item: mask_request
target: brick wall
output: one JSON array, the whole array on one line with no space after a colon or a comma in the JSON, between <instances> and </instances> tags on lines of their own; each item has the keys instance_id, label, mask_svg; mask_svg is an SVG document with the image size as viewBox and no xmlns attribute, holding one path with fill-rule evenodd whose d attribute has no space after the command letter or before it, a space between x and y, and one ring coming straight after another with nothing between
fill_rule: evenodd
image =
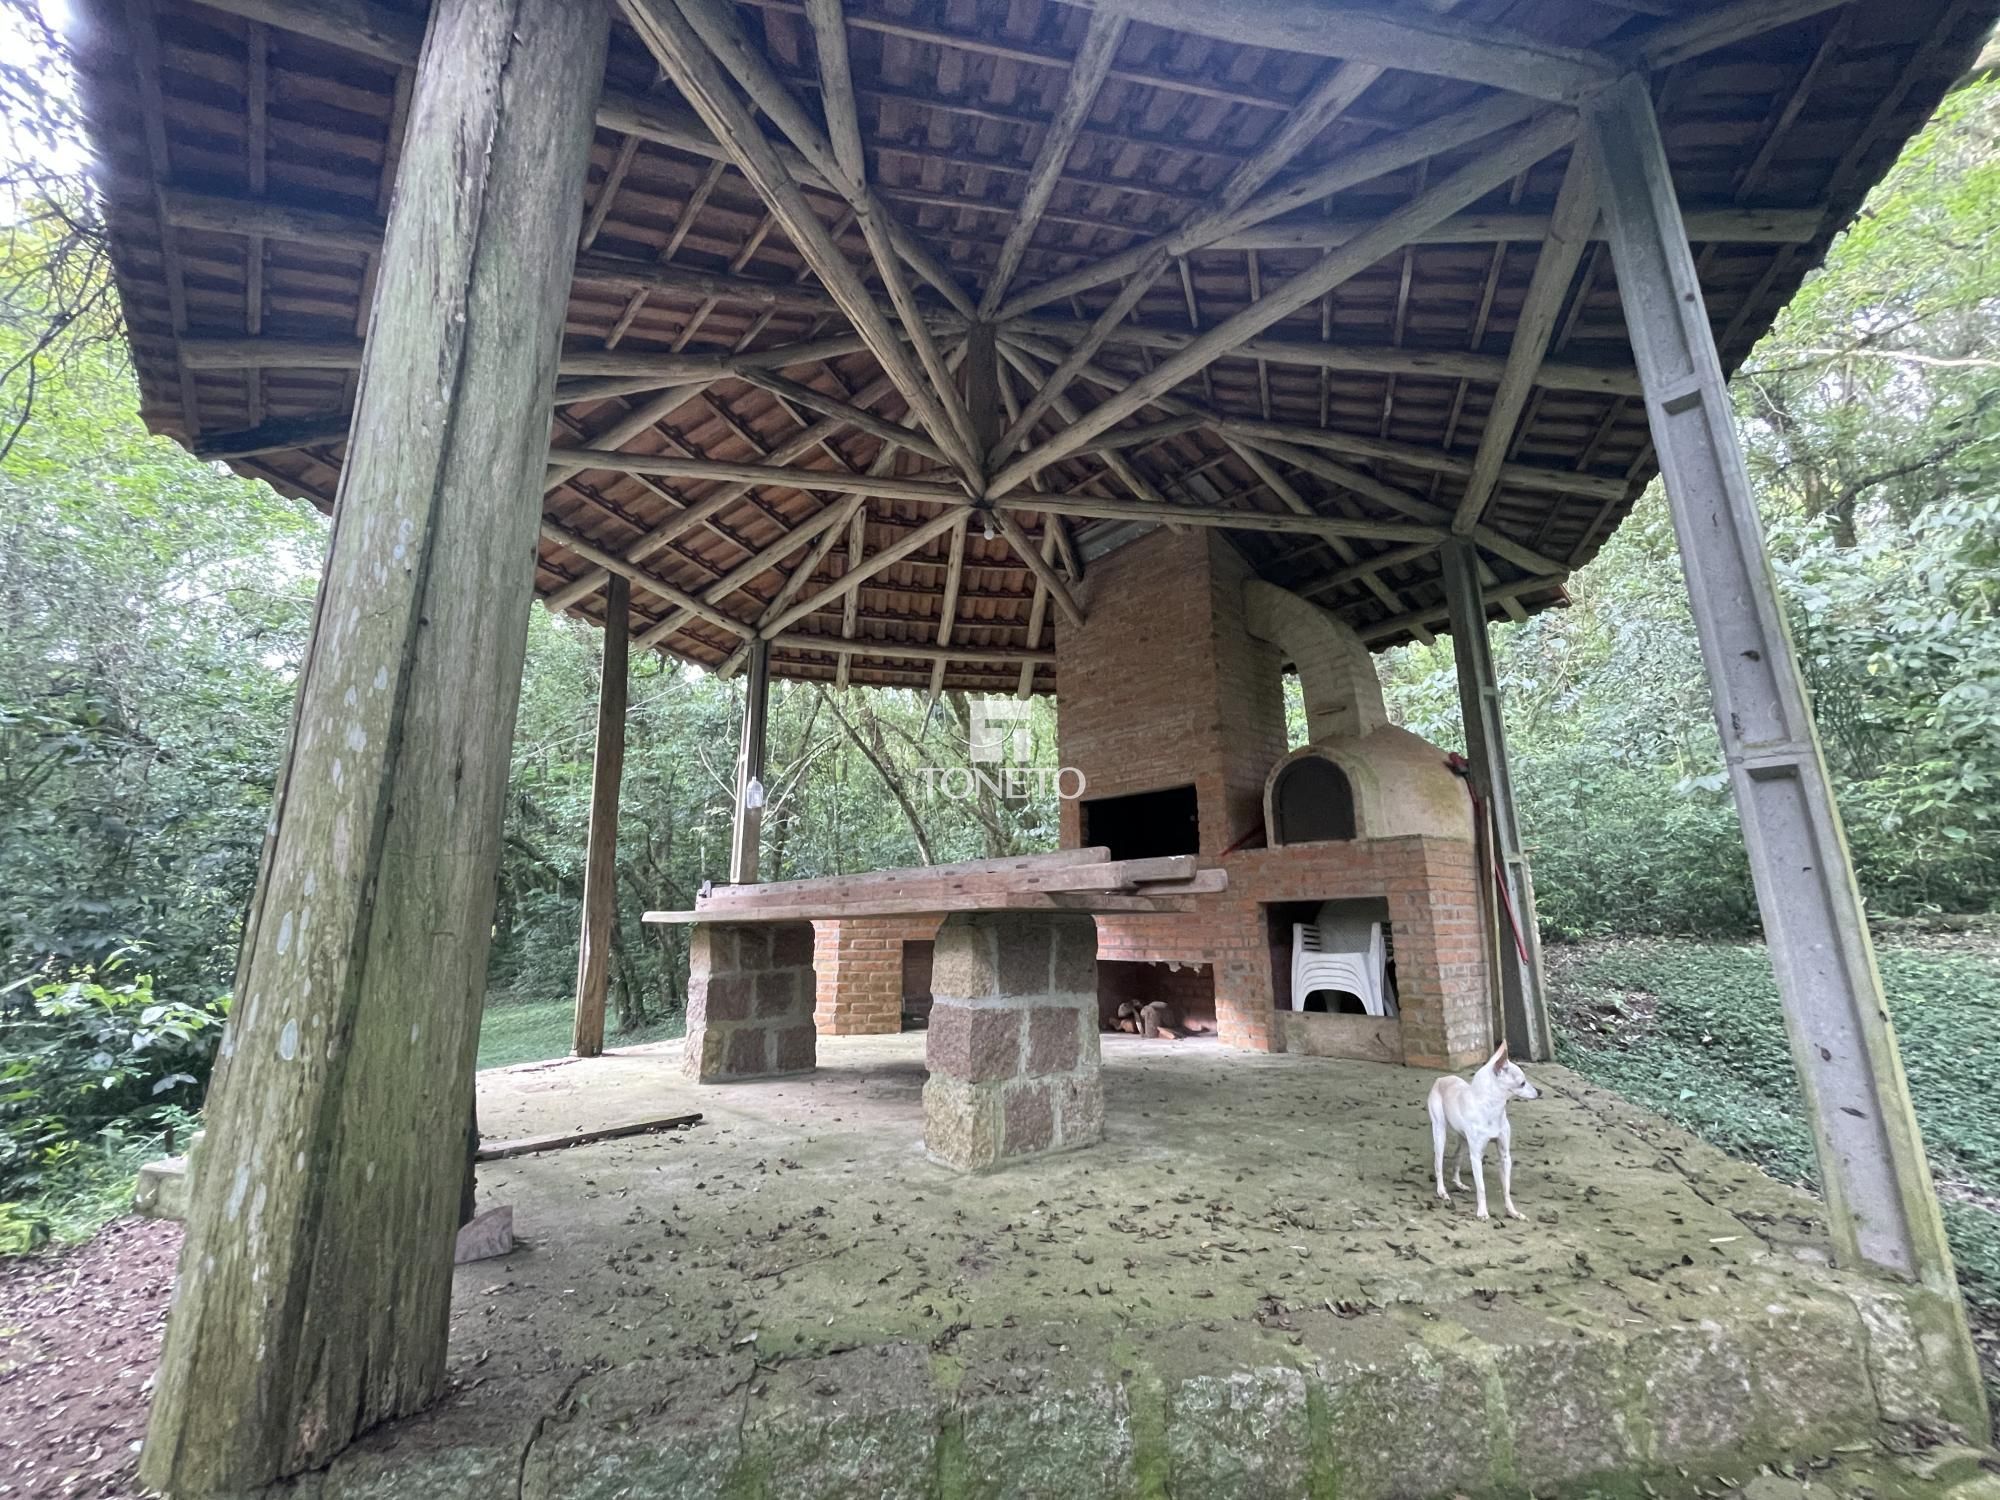
<instances>
[{"instance_id":1,"label":"brick wall","mask_svg":"<svg viewBox=\"0 0 2000 1500\"><path fill-rule=\"evenodd\" d=\"M1099 1025L1108 1025L1114 1020L1119 1003L1130 1002L1137 1008L1154 1001L1163 1001L1182 1017L1215 1019L1214 974L1204 965L1183 964L1173 968L1162 962L1135 963L1106 959L1100 955L1097 966Z\"/></svg>"},{"instance_id":2,"label":"brick wall","mask_svg":"<svg viewBox=\"0 0 2000 1500\"><path fill-rule=\"evenodd\" d=\"M1198 794L1201 853L1215 857L1260 822L1263 776L1285 749L1282 693L1277 652L1242 629L1242 585L1252 570L1216 531L1192 530L1179 536L1162 529L1095 563L1088 577L1088 623L1058 633L1060 763L1083 772L1091 799L1194 783ZM1082 842L1081 807L1074 801L1062 807L1062 845L1077 848Z\"/></svg>"},{"instance_id":3,"label":"brick wall","mask_svg":"<svg viewBox=\"0 0 2000 1500\"><path fill-rule=\"evenodd\" d=\"M1198 899L1194 914L1098 918L1099 962L1177 961L1211 965L1218 1030L1224 1043L1263 1051L1285 1046L1274 1008L1269 903L1386 896L1396 951L1403 1055L1411 1065L1446 1069L1483 1060L1492 1036L1473 846L1466 840L1421 835L1224 852L1261 823L1263 783L1285 751L1279 652L1246 630L1242 586L1251 570L1218 535L1159 531L1102 558L1091 570L1089 623L1058 635L1061 762L1085 772L1091 796L1110 796L1194 783L1200 800L1200 863L1229 872L1229 891ZM1082 844L1081 809L1066 802L1061 833L1065 848Z\"/></svg>"},{"instance_id":4,"label":"brick wall","mask_svg":"<svg viewBox=\"0 0 2000 1500\"><path fill-rule=\"evenodd\" d=\"M814 921L814 965L817 974L814 1021L820 1035L882 1034L900 1032L904 978L903 945L907 942L929 942L935 939L941 918L935 916L877 917Z\"/></svg>"}]
</instances>

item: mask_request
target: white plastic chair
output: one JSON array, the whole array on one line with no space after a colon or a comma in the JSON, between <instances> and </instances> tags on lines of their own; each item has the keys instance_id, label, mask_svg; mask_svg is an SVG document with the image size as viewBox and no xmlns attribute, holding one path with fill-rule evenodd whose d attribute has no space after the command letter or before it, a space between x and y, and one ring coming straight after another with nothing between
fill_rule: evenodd
<instances>
[{"instance_id":1,"label":"white plastic chair","mask_svg":"<svg viewBox=\"0 0 2000 1500\"><path fill-rule=\"evenodd\" d=\"M1314 922L1294 924L1291 996L1294 1011L1303 1011L1308 997L1315 990L1337 990L1356 995L1369 1016L1386 1017L1396 1012L1385 981L1386 954L1382 923L1366 915L1356 915L1352 903L1329 902L1321 907Z\"/></svg>"}]
</instances>

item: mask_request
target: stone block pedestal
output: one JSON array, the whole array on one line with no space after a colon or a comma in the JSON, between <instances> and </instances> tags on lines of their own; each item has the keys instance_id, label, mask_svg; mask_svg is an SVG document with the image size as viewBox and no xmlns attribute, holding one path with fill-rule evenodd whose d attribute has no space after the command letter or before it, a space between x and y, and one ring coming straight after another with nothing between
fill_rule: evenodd
<instances>
[{"instance_id":1,"label":"stone block pedestal","mask_svg":"<svg viewBox=\"0 0 2000 1500\"><path fill-rule=\"evenodd\" d=\"M815 990L813 927L809 922L751 925L699 924L692 930L684 1072L695 1083L713 1083L811 1072L816 1064L816 1037L813 1014Z\"/></svg>"},{"instance_id":2,"label":"stone block pedestal","mask_svg":"<svg viewBox=\"0 0 2000 1500\"><path fill-rule=\"evenodd\" d=\"M927 1037L928 1081L924 1092L926 1149L934 1159L967 1172L992 1167L1015 1159L1085 1146L1102 1137L1103 1112L1096 990L1094 919L1082 913L958 913L946 919L936 935L932 1009Z\"/></svg>"}]
</instances>

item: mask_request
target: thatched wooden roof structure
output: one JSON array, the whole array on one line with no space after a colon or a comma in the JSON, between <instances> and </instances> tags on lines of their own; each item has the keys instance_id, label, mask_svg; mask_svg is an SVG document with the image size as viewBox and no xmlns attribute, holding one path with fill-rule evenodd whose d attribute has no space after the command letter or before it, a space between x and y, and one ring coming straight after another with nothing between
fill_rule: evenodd
<instances>
[{"instance_id":1,"label":"thatched wooden roof structure","mask_svg":"<svg viewBox=\"0 0 2000 1500\"><path fill-rule=\"evenodd\" d=\"M1594 555L1655 469L1609 257L1564 181L1572 178L1568 102L1623 70L1648 69L1725 364L1742 358L1981 43L1995 0L1430 0L1383 10L1294 0L845 0L647 3L613 31L551 440L596 456L550 468L537 587L553 605L601 618L607 568L627 574L639 641L716 668L763 626L780 675L1002 691L1056 686L1048 648L1078 572L1165 506L1193 525L1223 523L1264 576L1322 601L1378 646L1424 634L1445 616L1436 545L1451 525L1476 526L1496 606L1519 614L1562 602L1562 576ZM147 423L280 489L332 505L424 14L413 0L92 0L79 50ZM733 76L663 78L658 27L696 25ZM711 124L758 109L753 163Z\"/></svg>"}]
</instances>

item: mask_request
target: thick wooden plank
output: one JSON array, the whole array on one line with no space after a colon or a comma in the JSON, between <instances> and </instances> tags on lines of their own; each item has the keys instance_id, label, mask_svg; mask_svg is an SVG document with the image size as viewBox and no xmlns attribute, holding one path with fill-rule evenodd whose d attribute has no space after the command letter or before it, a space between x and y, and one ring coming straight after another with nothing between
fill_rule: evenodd
<instances>
[{"instance_id":1,"label":"thick wooden plank","mask_svg":"<svg viewBox=\"0 0 2000 1500\"><path fill-rule=\"evenodd\" d=\"M739 912L772 905L795 906L807 898L837 906L852 900L895 899L921 900L930 896L1045 891L1099 891L1128 893L1149 882L1190 880L1200 871L1196 856L1189 855L1013 869L984 869L947 875L922 866L807 882L725 887L696 901L696 909L705 912ZM795 884L814 887L807 893L794 888Z\"/></svg>"},{"instance_id":2,"label":"thick wooden plank","mask_svg":"<svg viewBox=\"0 0 2000 1500\"><path fill-rule=\"evenodd\" d=\"M804 898L854 888L889 886L916 874L940 879L993 874L1029 873L1108 863L1111 851L1103 846L1088 846L1076 849L989 858L930 866L905 867L847 875L761 883L746 887L717 886L715 890L718 895L725 892L783 893L786 899Z\"/></svg>"},{"instance_id":3,"label":"thick wooden plank","mask_svg":"<svg viewBox=\"0 0 2000 1500\"><path fill-rule=\"evenodd\" d=\"M845 917L944 914L952 912L998 910L1067 911L1114 914L1188 914L1196 909L1188 887L1167 896L1097 892L978 892L923 898L881 898L846 903L832 907L823 902L755 908L720 913L713 911L648 911L642 919L650 924L684 925L707 922L729 925L837 919Z\"/></svg>"}]
</instances>

